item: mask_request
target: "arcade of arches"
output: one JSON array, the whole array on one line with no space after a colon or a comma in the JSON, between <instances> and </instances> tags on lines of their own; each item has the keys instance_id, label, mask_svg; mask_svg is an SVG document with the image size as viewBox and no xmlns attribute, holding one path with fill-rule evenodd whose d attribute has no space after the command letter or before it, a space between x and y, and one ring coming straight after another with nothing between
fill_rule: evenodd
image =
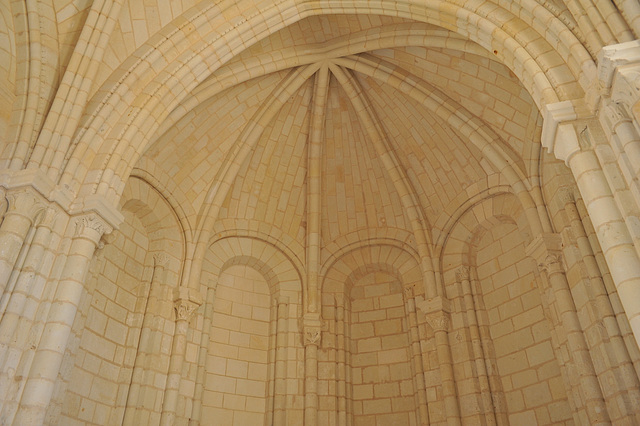
<instances>
[{"instance_id":1,"label":"arcade of arches","mask_svg":"<svg viewBox=\"0 0 640 426\"><path fill-rule=\"evenodd\" d=\"M0 425L354 425L638 425L640 418L640 7L636 0L346 0L5 0L0 5Z\"/></svg>"}]
</instances>

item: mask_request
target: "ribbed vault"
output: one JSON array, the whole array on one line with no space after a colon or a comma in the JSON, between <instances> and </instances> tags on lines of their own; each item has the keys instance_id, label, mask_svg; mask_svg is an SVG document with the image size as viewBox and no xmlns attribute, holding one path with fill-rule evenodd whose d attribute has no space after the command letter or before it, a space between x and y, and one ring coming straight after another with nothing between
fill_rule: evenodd
<instances>
[{"instance_id":1,"label":"ribbed vault","mask_svg":"<svg viewBox=\"0 0 640 426\"><path fill-rule=\"evenodd\" d=\"M177 203L191 205L195 225L196 261L204 251L216 221L264 222L307 248L307 267L333 255L324 252L332 242L350 235L397 235L419 252L427 288L438 294L433 277L431 224L440 222L456 208L456 199L505 179L527 206L535 203L528 199L528 173L537 166L526 157L537 142L530 133L538 117L535 104L513 73L476 45L445 29L396 18L360 15L331 15L304 19L255 44L207 78L158 130L159 136L138 163L138 168L152 170L162 187L171 188Z\"/></svg>"},{"instance_id":2,"label":"ribbed vault","mask_svg":"<svg viewBox=\"0 0 640 426\"><path fill-rule=\"evenodd\" d=\"M640 5L634 0L340 0L9 0L0 10L0 424L156 424L303 425L640 424L640 323L639 140Z\"/></svg>"}]
</instances>

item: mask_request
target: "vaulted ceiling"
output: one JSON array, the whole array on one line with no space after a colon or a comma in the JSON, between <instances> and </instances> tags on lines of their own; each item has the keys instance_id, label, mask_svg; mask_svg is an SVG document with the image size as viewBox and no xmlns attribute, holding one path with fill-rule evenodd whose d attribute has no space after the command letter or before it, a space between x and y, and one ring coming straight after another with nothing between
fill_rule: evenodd
<instances>
[{"instance_id":1,"label":"vaulted ceiling","mask_svg":"<svg viewBox=\"0 0 640 426\"><path fill-rule=\"evenodd\" d=\"M460 204L455 198L466 198L483 189L506 182L500 174L500 163L511 164L517 174L525 180L537 158L539 117L536 105L511 71L478 46L442 28L395 18L367 15L332 15L305 18L250 47L204 81L158 130L156 140L140 160L136 168L152 175L174 196L194 224L210 214L222 219L266 221L299 242L305 237L308 168L311 160L320 164L322 237L325 244L341 236L364 230L375 232L388 229L412 231L406 205L417 205L423 222L434 224ZM491 152L470 138L463 124L491 137ZM319 159L310 160L310 143L319 145ZM212 211L204 206L219 203Z\"/></svg>"}]
</instances>

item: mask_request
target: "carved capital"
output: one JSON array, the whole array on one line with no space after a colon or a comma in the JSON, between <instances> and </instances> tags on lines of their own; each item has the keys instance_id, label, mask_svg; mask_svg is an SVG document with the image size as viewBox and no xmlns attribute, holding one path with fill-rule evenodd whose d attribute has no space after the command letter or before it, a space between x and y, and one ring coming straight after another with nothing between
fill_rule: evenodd
<instances>
[{"instance_id":1,"label":"carved capital","mask_svg":"<svg viewBox=\"0 0 640 426\"><path fill-rule=\"evenodd\" d=\"M154 267L166 268L167 265L169 261L169 256L166 254L162 252L158 252L153 255L154 263Z\"/></svg>"},{"instance_id":2,"label":"carved capital","mask_svg":"<svg viewBox=\"0 0 640 426\"><path fill-rule=\"evenodd\" d=\"M174 302L174 308L176 312L176 320L178 321L183 320L188 321L191 316L200 305L190 300L179 299Z\"/></svg>"},{"instance_id":3,"label":"carved capital","mask_svg":"<svg viewBox=\"0 0 640 426\"><path fill-rule=\"evenodd\" d=\"M321 329L317 327L306 327L304 330L304 346L310 345L320 346L321 336Z\"/></svg>"},{"instance_id":4,"label":"carved capital","mask_svg":"<svg viewBox=\"0 0 640 426\"><path fill-rule=\"evenodd\" d=\"M96 214L91 213L76 218L75 223L76 227L74 236L77 238L86 238L92 240L97 246L102 236L112 232L113 228L104 220Z\"/></svg>"},{"instance_id":5,"label":"carved capital","mask_svg":"<svg viewBox=\"0 0 640 426\"><path fill-rule=\"evenodd\" d=\"M416 299L416 307L423 313L427 316L434 315L439 315L446 314L451 312L450 301L444 297L440 296L435 297L431 299L425 300L418 296Z\"/></svg>"},{"instance_id":6,"label":"carved capital","mask_svg":"<svg viewBox=\"0 0 640 426\"><path fill-rule=\"evenodd\" d=\"M415 285L409 285L403 287L403 292L405 299L406 300L410 300L414 298L415 292Z\"/></svg>"},{"instance_id":7,"label":"carved capital","mask_svg":"<svg viewBox=\"0 0 640 426\"><path fill-rule=\"evenodd\" d=\"M194 289L185 287L179 287L174 290L174 306L176 313L176 321L188 320L195 311L203 302L202 297L198 291Z\"/></svg>"},{"instance_id":8,"label":"carved capital","mask_svg":"<svg viewBox=\"0 0 640 426\"><path fill-rule=\"evenodd\" d=\"M466 266L462 266L458 268L457 268L455 272L457 282L468 281L470 278L470 268Z\"/></svg>"},{"instance_id":9,"label":"carved capital","mask_svg":"<svg viewBox=\"0 0 640 426\"><path fill-rule=\"evenodd\" d=\"M51 229L54 225L57 218L60 212L57 208L50 207L45 208L38 226L43 226Z\"/></svg>"},{"instance_id":10,"label":"carved capital","mask_svg":"<svg viewBox=\"0 0 640 426\"><path fill-rule=\"evenodd\" d=\"M538 266L540 270L549 274L562 271L562 255L558 252L550 253L545 257L544 261L539 263Z\"/></svg>"},{"instance_id":11,"label":"carved capital","mask_svg":"<svg viewBox=\"0 0 640 426\"><path fill-rule=\"evenodd\" d=\"M323 324L322 320L319 313L315 312L309 312L305 314L302 320L303 337L303 341L304 345L313 345L318 346L320 345L321 335Z\"/></svg>"},{"instance_id":12,"label":"carved capital","mask_svg":"<svg viewBox=\"0 0 640 426\"><path fill-rule=\"evenodd\" d=\"M38 214L42 212L45 208L45 206L40 196L30 189L20 189L22 190L7 192L6 197L8 204L7 214L14 214L22 216L33 222L34 222Z\"/></svg>"},{"instance_id":13,"label":"carved capital","mask_svg":"<svg viewBox=\"0 0 640 426\"><path fill-rule=\"evenodd\" d=\"M574 188L569 186L564 186L559 189L558 195L561 202L563 206L569 203L575 203L575 199L576 199L574 191Z\"/></svg>"},{"instance_id":14,"label":"carved capital","mask_svg":"<svg viewBox=\"0 0 640 426\"><path fill-rule=\"evenodd\" d=\"M604 102L604 106L601 111L600 115L601 121L609 132L613 133L617 125L622 122L631 120L629 111L620 103L609 100Z\"/></svg>"},{"instance_id":15,"label":"carved capital","mask_svg":"<svg viewBox=\"0 0 640 426\"><path fill-rule=\"evenodd\" d=\"M611 92L611 99L617 104L621 104L622 110L626 113L622 116L631 116L630 112L632 107L640 100L640 64L635 63L619 67L614 77L614 81Z\"/></svg>"},{"instance_id":16,"label":"carved capital","mask_svg":"<svg viewBox=\"0 0 640 426\"><path fill-rule=\"evenodd\" d=\"M562 271L562 237L558 234L547 233L538 235L526 249L527 255L533 259L541 272L553 273Z\"/></svg>"},{"instance_id":17,"label":"carved capital","mask_svg":"<svg viewBox=\"0 0 640 426\"><path fill-rule=\"evenodd\" d=\"M447 331L449 327L450 318L448 313L444 312L434 313L426 316L426 321L431 327L434 331Z\"/></svg>"}]
</instances>

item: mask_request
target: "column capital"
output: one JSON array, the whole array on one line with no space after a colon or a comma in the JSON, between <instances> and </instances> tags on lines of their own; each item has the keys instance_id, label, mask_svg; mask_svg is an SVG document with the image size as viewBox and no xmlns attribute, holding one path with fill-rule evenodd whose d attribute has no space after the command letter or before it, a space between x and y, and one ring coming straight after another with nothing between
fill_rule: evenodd
<instances>
[{"instance_id":1,"label":"column capital","mask_svg":"<svg viewBox=\"0 0 640 426\"><path fill-rule=\"evenodd\" d=\"M434 331L448 331L450 320L450 313L442 311L440 312L436 312L426 315L426 321Z\"/></svg>"},{"instance_id":2,"label":"column capital","mask_svg":"<svg viewBox=\"0 0 640 426\"><path fill-rule=\"evenodd\" d=\"M42 196L32 188L28 187L24 187L13 190L7 190L5 196L8 203L6 214L16 214L25 217L33 223L38 215L46 209L46 203Z\"/></svg>"},{"instance_id":3,"label":"column capital","mask_svg":"<svg viewBox=\"0 0 640 426\"><path fill-rule=\"evenodd\" d=\"M602 99L600 109L600 120L612 132L617 124L630 119L636 129L640 134L640 127L637 123L640 119L640 40L632 41L604 47L601 51L598 60L598 80L599 92Z\"/></svg>"},{"instance_id":4,"label":"column capital","mask_svg":"<svg viewBox=\"0 0 640 426\"><path fill-rule=\"evenodd\" d=\"M39 222L38 226L44 226L52 229L61 210L57 207L54 207L54 205L50 205L50 206L45 208L40 221Z\"/></svg>"},{"instance_id":5,"label":"column capital","mask_svg":"<svg viewBox=\"0 0 640 426\"><path fill-rule=\"evenodd\" d=\"M176 311L176 321L188 321L191 316L200 305L202 305L202 295L196 289L185 287L179 287L174 290L173 306Z\"/></svg>"},{"instance_id":6,"label":"column capital","mask_svg":"<svg viewBox=\"0 0 640 426\"><path fill-rule=\"evenodd\" d=\"M545 233L537 236L526 248L526 254L535 261L540 271L551 273L562 271L562 239L559 234Z\"/></svg>"},{"instance_id":7,"label":"column capital","mask_svg":"<svg viewBox=\"0 0 640 426\"><path fill-rule=\"evenodd\" d=\"M556 158L562 160L568 165L571 157L585 148L589 148L593 145L590 140L588 129L588 124L596 121L597 118L589 108L584 100L574 100L572 101L563 101L544 105L542 109L543 123L541 138L541 144L549 153L553 153Z\"/></svg>"},{"instance_id":8,"label":"column capital","mask_svg":"<svg viewBox=\"0 0 640 426\"><path fill-rule=\"evenodd\" d=\"M158 252L153 255L154 262L154 266L157 267L166 268L167 265L169 261L169 257L166 253L162 252Z\"/></svg>"},{"instance_id":9,"label":"column capital","mask_svg":"<svg viewBox=\"0 0 640 426\"><path fill-rule=\"evenodd\" d=\"M303 342L305 346L310 345L320 346L322 330L322 321L318 313L306 313L303 319Z\"/></svg>"},{"instance_id":10,"label":"column capital","mask_svg":"<svg viewBox=\"0 0 640 426\"><path fill-rule=\"evenodd\" d=\"M427 323L436 331L447 331L449 326L451 309L449 300L441 296L436 297L428 300L423 300L420 298L416 298L416 304L419 310L423 312L425 315Z\"/></svg>"},{"instance_id":11,"label":"column capital","mask_svg":"<svg viewBox=\"0 0 640 426\"><path fill-rule=\"evenodd\" d=\"M559 198L563 206L571 202L571 203L575 203L576 199L575 193L577 189L571 186L564 186L559 189Z\"/></svg>"},{"instance_id":12,"label":"column capital","mask_svg":"<svg viewBox=\"0 0 640 426\"><path fill-rule=\"evenodd\" d=\"M461 266L455 270L456 281L459 283L466 280L470 280L470 268L467 266Z\"/></svg>"},{"instance_id":13,"label":"column capital","mask_svg":"<svg viewBox=\"0 0 640 426\"><path fill-rule=\"evenodd\" d=\"M106 201L105 197L97 194L94 194L76 199L70 209L71 214L88 214L93 213L100 216L105 223L112 229L117 229L124 220L124 217L117 207Z\"/></svg>"},{"instance_id":14,"label":"column capital","mask_svg":"<svg viewBox=\"0 0 640 426\"><path fill-rule=\"evenodd\" d=\"M199 306L203 303L203 299L200 293L196 289L185 287L179 287L174 290L174 308L176 312L176 321L182 320L187 321Z\"/></svg>"},{"instance_id":15,"label":"column capital","mask_svg":"<svg viewBox=\"0 0 640 426\"><path fill-rule=\"evenodd\" d=\"M318 327L305 327L304 332L304 346L312 345L319 346L321 339L321 329Z\"/></svg>"},{"instance_id":16,"label":"column capital","mask_svg":"<svg viewBox=\"0 0 640 426\"><path fill-rule=\"evenodd\" d=\"M75 231L74 238L85 238L93 241L97 247L101 238L105 234L112 233L113 229L102 217L94 213L87 214L81 215L75 217Z\"/></svg>"},{"instance_id":17,"label":"column capital","mask_svg":"<svg viewBox=\"0 0 640 426\"><path fill-rule=\"evenodd\" d=\"M406 301L407 300L411 299L414 297L415 293L415 289L416 285L415 284L411 284L403 287L403 293Z\"/></svg>"}]
</instances>

